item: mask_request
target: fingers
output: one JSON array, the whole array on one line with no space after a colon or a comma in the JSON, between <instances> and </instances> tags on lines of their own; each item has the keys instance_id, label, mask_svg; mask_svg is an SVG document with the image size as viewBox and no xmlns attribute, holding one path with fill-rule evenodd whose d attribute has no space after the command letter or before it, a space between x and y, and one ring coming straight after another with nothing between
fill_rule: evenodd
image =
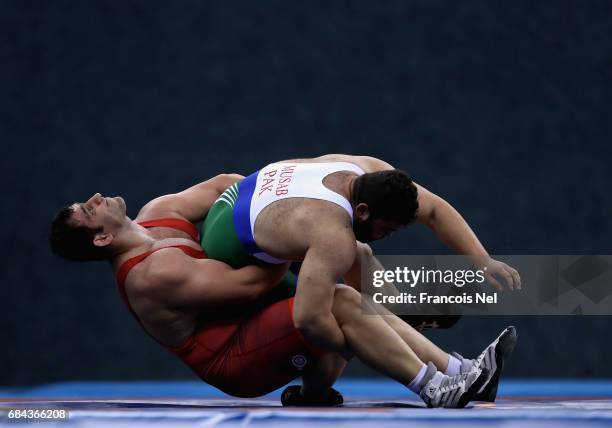
<instances>
[{"instance_id":1,"label":"fingers","mask_svg":"<svg viewBox=\"0 0 612 428\"><path fill-rule=\"evenodd\" d=\"M516 269L510 268L510 271L514 279L515 285L517 289L521 290L522 288L520 275Z\"/></svg>"},{"instance_id":2,"label":"fingers","mask_svg":"<svg viewBox=\"0 0 612 428\"><path fill-rule=\"evenodd\" d=\"M521 289L521 283L520 276L517 270L511 267L506 264L503 264L503 272L502 274L506 280L511 290Z\"/></svg>"},{"instance_id":3,"label":"fingers","mask_svg":"<svg viewBox=\"0 0 612 428\"><path fill-rule=\"evenodd\" d=\"M497 289L501 291L503 287L497 278L501 279L502 277L509 290L521 290L521 279L517 270L502 262L497 261L490 265L487 274L485 274L485 278Z\"/></svg>"},{"instance_id":4,"label":"fingers","mask_svg":"<svg viewBox=\"0 0 612 428\"><path fill-rule=\"evenodd\" d=\"M507 285L510 290L514 290L515 286L513 277L509 271L509 267L506 265L504 265L500 273L500 274L504 279Z\"/></svg>"},{"instance_id":5,"label":"fingers","mask_svg":"<svg viewBox=\"0 0 612 428\"><path fill-rule=\"evenodd\" d=\"M502 286L492 274L488 273L484 275L486 276L485 277L490 284L495 288L500 291L504 290Z\"/></svg>"}]
</instances>

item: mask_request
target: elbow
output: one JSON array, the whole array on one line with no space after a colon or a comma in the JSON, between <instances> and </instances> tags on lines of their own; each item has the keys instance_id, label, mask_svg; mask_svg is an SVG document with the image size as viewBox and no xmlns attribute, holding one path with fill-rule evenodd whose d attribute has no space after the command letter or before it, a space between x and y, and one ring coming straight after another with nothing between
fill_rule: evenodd
<instances>
[{"instance_id":1,"label":"elbow","mask_svg":"<svg viewBox=\"0 0 612 428\"><path fill-rule=\"evenodd\" d=\"M373 253L372 249L368 244L364 243L362 243L358 241L357 244L356 252L357 257L360 261L369 259L373 257Z\"/></svg>"},{"instance_id":2,"label":"elbow","mask_svg":"<svg viewBox=\"0 0 612 428\"><path fill-rule=\"evenodd\" d=\"M293 322L296 329L303 333L307 331L312 329L316 322L316 320L313 316L301 315L294 313Z\"/></svg>"},{"instance_id":3,"label":"elbow","mask_svg":"<svg viewBox=\"0 0 612 428\"><path fill-rule=\"evenodd\" d=\"M326 314L294 314L294 326L304 338L315 343L324 343L328 342L333 338L334 334L333 330L329 328L329 324L325 322L326 318Z\"/></svg>"},{"instance_id":4,"label":"elbow","mask_svg":"<svg viewBox=\"0 0 612 428\"><path fill-rule=\"evenodd\" d=\"M247 290L245 294L246 299L250 302L253 303L257 301L264 295L266 290L258 284L254 283L252 283L247 285L246 290Z\"/></svg>"},{"instance_id":5,"label":"elbow","mask_svg":"<svg viewBox=\"0 0 612 428\"><path fill-rule=\"evenodd\" d=\"M244 178L242 175L234 173L223 173L218 175L219 179L220 178L231 185L240 180Z\"/></svg>"},{"instance_id":6,"label":"elbow","mask_svg":"<svg viewBox=\"0 0 612 428\"><path fill-rule=\"evenodd\" d=\"M216 191L220 194L224 192L224 191L235 183L239 181L244 177L238 174L228 173L223 173L217 175L211 180Z\"/></svg>"},{"instance_id":7,"label":"elbow","mask_svg":"<svg viewBox=\"0 0 612 428\"><path fill-rule=\"evenodd\" d=\"M436 209L432 209L430 213L428 215L425 222L428 227L433 228L436 222L437 218L437 216Z\"/></svg>"}]
</instances>

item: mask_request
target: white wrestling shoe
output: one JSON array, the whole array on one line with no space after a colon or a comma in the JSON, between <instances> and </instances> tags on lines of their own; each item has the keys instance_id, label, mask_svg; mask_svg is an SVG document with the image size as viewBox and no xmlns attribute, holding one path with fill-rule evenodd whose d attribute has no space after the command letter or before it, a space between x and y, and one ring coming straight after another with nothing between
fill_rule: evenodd
<instances>
[{"instance_id":1,"label":"white wrestling shoe","mask_svg":"<svg viewBox=\"0 0 612 428\"><path fill-rule=\"evenodd\" d=\"M429 362L421 390L419 395L429 407L464 408L469 401L472 401L474 396L480 388L488 376L488 370L480 368L481 367L474 364L469 372L456 375L452 377L439 372L433 363Z\"/></svg>"},{"instance_id":2,"label":"white wrestling shoe","mask_svg":"<svg viewBox=\"0 0 612 428\"><path fill-rule=\"evenodd\" d=\"M474 401L494 402L496 398L498 386L503 366L512 353L516 345L518 336L515 327L509 326L489 345L485 349L476 359L472 360L466 359L456 352L450 354L461 361L461 369L460 373L467 373L471 371L473 367L478 367L489 370L487 377L473 398Z\"/></svg>"}]
</instances>

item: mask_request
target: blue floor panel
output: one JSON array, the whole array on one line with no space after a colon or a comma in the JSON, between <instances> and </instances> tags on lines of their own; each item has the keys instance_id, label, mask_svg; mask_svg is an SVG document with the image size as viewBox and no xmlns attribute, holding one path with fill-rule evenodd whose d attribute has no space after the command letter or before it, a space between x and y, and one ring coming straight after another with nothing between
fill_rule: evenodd
<instances>
[{"instance_id":1,"label":"blue floor panel","mask_svg":"<svg viewBox=\"0 0 612 428\"><path fill-rule=\"evenodd\" d=\"M339 381L336 387L345 394L346 404L338 408L289 409L280 407L278 390L266 397L244 400L229 397L219 391L200 382L67 382L23 388L0 388L0 406L4 415L0 420L0 427L18 425L6 416L8 409L62 408L71 412L69 421L45 422L44 427L74 427L176 427L199 426L231 428L252 426L263 427L354 427L458 427L481 426L526 427L595 427L612 426L612 380L579 380L507 380L500 385L499 398L495 404L471 402L467 409L426 409L418 398L401 385L385 380L359 379ZM19 421L18 426L40 425L31 421Z\"/></svg>"}]
</instances>

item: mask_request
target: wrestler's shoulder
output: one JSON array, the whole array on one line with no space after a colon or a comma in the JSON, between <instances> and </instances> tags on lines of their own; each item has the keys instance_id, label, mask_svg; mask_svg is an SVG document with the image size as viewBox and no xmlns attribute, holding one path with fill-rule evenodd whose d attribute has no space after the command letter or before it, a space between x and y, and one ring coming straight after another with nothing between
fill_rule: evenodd
<instances>
[{"instance_id":1,"label":"wrestler's shoulder","mask_svg":"<svg viewBox=\"0 0 612 428\"><path fill-rule=\"evenodd\" d=\"M185 280L186 276L191 272L188 269L192 268L195 263L202 265L206 265L207 259L195 259L185 254L181 249L174 247L160 248L147 258L146 263L143 263L139 273L140 281L137 281L141 287L148 288L152 287L178 283Z\"/></svg>"},{"instance_id":2,"label":"wrestler's shoulder","mask_svg":"<svg viewBox=\"0 0 612 428\"><path fill-rule=\"evenodd\" d=\"M336 154L326 154L315 158L302 160L305 162L347 162L352 163L360 167L366 172L372 172L390 169L394 168L388 163L382 160L372 156L362 155Z\"/></svg>"},{"instance_id":3,"label":"wrestler's shoulder","mask_svg":"<svg viewBox=\"0 0 612 428\"><path fill-rule=\"evenodd\" d=\"M345 225L350 225L351 221L350 217L345 209L337 204L326 200L305 198L295 203L292 209L292 214L293 218L299 218L303 226L314 225L318 228L326 226L332 227L336 227L340 224Z\"/></svg>"},{"instance_id":4,"label":"wrestler's shoulder","mask_svg":"<svg viewBox=\"0 0 612 428\"><path fill-rule=\"evenodd\" d=\"M170 218L174 217L183 219L178 213L175 207L176 203L174 195L163 195L152 200L147 203L141 208L134 221L142 221L160 218Z\"/></svg>"}]
</instances>

